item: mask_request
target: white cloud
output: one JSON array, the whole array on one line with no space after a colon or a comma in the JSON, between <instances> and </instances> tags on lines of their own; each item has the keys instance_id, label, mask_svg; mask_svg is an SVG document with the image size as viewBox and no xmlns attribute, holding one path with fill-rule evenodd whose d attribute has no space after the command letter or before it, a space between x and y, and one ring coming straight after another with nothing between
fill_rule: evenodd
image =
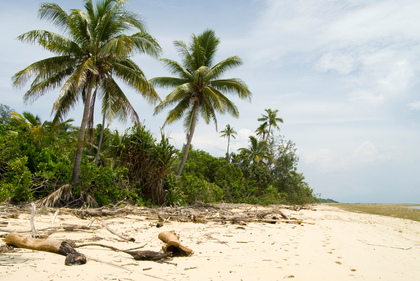
<instances>
[{"instance_id":1,"label":"white cloud","mask_svg":"<svg viewBox=\"0 0 420 281\"><path fill-rule=\"evenodd\" d=\"M376 146L371 142L370 141L366 141L360 145L354 150L353 157L356 163L372 163L378 160L380 158L379 157Z\"/></svg>"},{"instance_id":2,"label":"white cloud","mask_svg":"<svg viewBox=\"0 0 420 281\"><path fill-rule=\"evenodd\" d=\"M357 66L356 64L356 60L350 55L346 54L339 54L327 53L321 57L318 63L316 64L315 68L319 71L325 71L334 70L341 74L348 74L355 70Z\"/></svg>"},{"instance_id":3,"label":"white cloud","mask_svg":"<svg viewBox=\"0 0 420 281\"><path fill-rule=\"evenodd\" d=\"M420 101L415 101L413 102L412 102L408 104L409 110L416 111L420 111Z\"/></svg>"}]
</instances>

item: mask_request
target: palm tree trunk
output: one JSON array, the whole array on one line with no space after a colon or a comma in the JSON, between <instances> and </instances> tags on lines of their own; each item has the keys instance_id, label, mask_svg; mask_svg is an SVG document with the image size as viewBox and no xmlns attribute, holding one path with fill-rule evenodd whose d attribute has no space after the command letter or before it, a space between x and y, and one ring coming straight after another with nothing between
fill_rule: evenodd
<instances>
[{"instance_id":1,"label":"palm tree trunk","mask_svg":"<svg viewBox=\"0 0 420 281\"><path fill-rule=\"evenodd\" d=\"M90 103L93 85L93 78L89 86L85 101L84 108L83 116L78 136L78 144L76 154L72 178L72 183L75 184L79 182L79 179L81 163L83 149L83 145L85 133L86 126L89 118Z\"/></svg>"},{"instance_id":2,"label":"palm tree trunk","mask_svg":"<svg viewBox=\"0 0 420 281\"><path fill-rule=\"evenodd\" d=\"M191 144L193 136L195 129L197 118L198 104L195 104L193 110L193 117L190 130L188 136L186 145L185 145L183 157L180 165L176 175L178 177L180 176L187 160L188 154Z\"/></svg>"},{"instance_id":3,"label":"palm tree trunk","mask_svg":"<svg viewBox=\"0 0 420 281\"><path fill-rule=\"evenodd\" d=\"M102 126L101 130L100 137L97 149L97 151L95 159L95 165L98 165L98 161L100 153L101 147L102 144L104 131L106 118L105 114L103 114Z\"/></svg>"},{"instance_id":4,"label":"palm tree trunk","mask_svg":"<svg viewBox=\"0 0 420 281\"><path fill-rule=\"evenodd\" d=\"M229 148L230 144L230 135L228 135L228 142L227 149L227 153L226 157L228 162L230 162Z\"/></svg>"}]
</instances>

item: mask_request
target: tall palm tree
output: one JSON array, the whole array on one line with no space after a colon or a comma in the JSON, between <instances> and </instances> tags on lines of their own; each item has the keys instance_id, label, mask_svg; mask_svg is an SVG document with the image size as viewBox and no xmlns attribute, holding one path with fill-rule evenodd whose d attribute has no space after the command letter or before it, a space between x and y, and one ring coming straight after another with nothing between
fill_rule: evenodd
<instances>
[{"instance_id":1,"label":"tall palm tree","mask_svg":"<svg viewBox=\"0 0 420 281\"><path fill-rule=\"evenodd\" d=\"M83 0L85 10L72 9L68 14L58 5L54 3L42 3L38 12L41 19L45 19L50 21L64 32L66 36L43 30L33 30L21 35L17 38L23 42L36 43L56 55L52 57L36 62L15 74L13 78L13 86L23 86L31 77L35 77L24 97L25 102L32 102L49 90L60 87L59 94L51 113L55 113L54 122L63 119L70 109L75 106L80 98L84 103L84 110L78 137L78 144L72 178L73 183L78 183L86 127L89 120L89 116L93 116L93 110L95 103L93 89L109 92L113 98L129 101L113 77L118 78L141 93L149 102L158 101L159 97L140 69L130 58L134 53L144 53L158 58L161 49L156 40L145 31L144 26L138 15L123 8L128 0L101 0L95 4L90 0ZM136 116L135 112L131 105L127 104L130 115ZM137 32L129 36L124 33L133 29Z\"/></svg>"},{"instance_id":2,"label":"tall palm tree","mask_svg":"<svg viewBox=\"0 0 420 281\"><path fill-rule=\"evenodd\" d=\"M272 160L272 158L268 150L267 142L265 141L258 141L258 139L253 136L249 136L250 142L250 144L248 148L240 148L239 151L243 154L253 163L255 163L262 166L267 165L268 162Z\"/></svg>"},{"instance_id":3,"label":"tall palm tree","mask_svg":"<svg viewBox=\"0 0 420 281\"><path fill-rule=\"evenodd\" d=\"M199 115L202 117L207 125L212 119L217 127L216 112L221 113L230 113L233 117L238 117L239 113L237 108L232 101L227 98L223 92L237 94L239 98L243 99L250 98L252 95L247 86L243 81L237 78L225 79L220 79L223 74L228 70L242 65L242 60L236 56L232 56L216 64L213 64L217 48L220 42L213 30L207 30L197 36L193 34L189 46L182 41L175 41L174 45L182 57L182 64L169 59L161 59L172 74L179 76L177 77L157 77L150 80L153 85L169 88L176 88L156 107L155 114L170 106L175 105L169 112L164 124L168 124L180 119L185 116L184 123L187 139L182 160L177 173L179 177L186 162L197 121Z\"/></svg>"},{"instance_id":4,"label":"tall palm tree","mask_svg":"<svg viewBox=\"0 0 420 281\"><path fill-rule=\"evenodd\" d=\"M269 109L265 109L267 115L264 115L263 113L263 117L257 119L259 120L257 121L268 122L268 126L269 126L267 134L267 139L270 135L271 131L271 127L280 129L277 123L277 122L282 123L283 123L283 119L282 118L278 118L277 115L278 110L271 111L273 110Z\"/></svg>"},{"instance_id":5,"label":"tall palm tree","mask_svg":"<svg viewBox=\"0 0 420 281\"><path fill-rule=\"evenodd\" d=\"M228 139L227 150L226 157L228 162L230 162L229 148L230 144L230 139L231 137L235 139L236 139L235 135L238 133L234 130L234 128L229 125L231 124L227 124L225 129L220 132L221 133L221 137L227 137Z\"/></svg>"}]
</instances>

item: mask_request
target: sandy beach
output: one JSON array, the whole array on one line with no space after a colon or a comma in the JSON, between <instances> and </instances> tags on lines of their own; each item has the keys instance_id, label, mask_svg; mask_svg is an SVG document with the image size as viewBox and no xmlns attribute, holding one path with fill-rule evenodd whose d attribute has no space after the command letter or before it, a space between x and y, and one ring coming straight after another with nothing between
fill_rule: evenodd
<instances>
[{"instance_id":1,"label":"sandy beach","mask_svg":"<svg viewBox=\"0 0 420 281\"><path fill-rule=\"evenodd\" d=\"M64 264L65 256L21 248L0 252L0 280L174 280L355 280L420 280L420 223L404 219L347 212L329 205L315 205L307 209L295 210L278 206L267 207L247 205L215 205L200 207L200 212L208 215L197 222L184 222L171 220L167 213L176 210L190 215L194 210L186 207L179 209L170 208L152 209L138 208L119 215L98 217L74 215L67 210L60 210L54 221L54 227L66 224L89 225L92 229L68 231L58 228L50 234L49 238L73 241L77 244L88 243L102 243L122 250L142 246L144 250L160 251L163 244L158 237L160 232L172 230L179 234L181 243L195 252L189 257L174 257L164 262L136 261L128 254L94 246L81 247L76 249L88 257L86 265L68 266ZM18 230L30 229L30 212L0 219L9 223L2 228ZM51 225L54 209L37 213L35 220L38 229ZM126 236L135 238L135 242L126 241L106 230L104 224ZM242 220L250 214L262 214L259 220ZM239 217L234 221L223 221L225 215ZM279 210L291 219L285 220L279 216ZM163 226L157 227L160 215L164 219ZM5 250L5 244L1 241L0 246ZM0 232L4 237L8 232Z\"/></svg>"}]
</instances>

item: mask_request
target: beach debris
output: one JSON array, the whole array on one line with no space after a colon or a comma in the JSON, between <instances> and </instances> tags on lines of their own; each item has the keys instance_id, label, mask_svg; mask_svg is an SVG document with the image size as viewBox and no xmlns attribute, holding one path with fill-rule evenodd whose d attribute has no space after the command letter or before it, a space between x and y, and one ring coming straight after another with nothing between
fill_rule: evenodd
<instances>
[{"instance_id":1,"label":"beach debris","mask_svg":"<svg viewBox=\"0 0 420 281\"><path fill-rule=\"evenodd\" d=\"M194 252L190 249L182 245L179 240L179 235L172 230L173 231L167 231L159 233L158 238L165 243L162 248L163 252L166 253L172 253L172 256L189 256Z\"/></svg>"},{"instance_id":2,"label":"beach debris","mask_svg":"<svg viewBox=\"0 0 420 281\"><path fill-rule=\"evenodd\" d=\"M86 257L82 254L78 252L66 242L53 239L49 238L38 239L29 237L15 232L11 232L2 240L8 244L19 248L23 248L54 253L66 256L65 265L80 265L86 263Z\"/></svg>"}]
</instances>

